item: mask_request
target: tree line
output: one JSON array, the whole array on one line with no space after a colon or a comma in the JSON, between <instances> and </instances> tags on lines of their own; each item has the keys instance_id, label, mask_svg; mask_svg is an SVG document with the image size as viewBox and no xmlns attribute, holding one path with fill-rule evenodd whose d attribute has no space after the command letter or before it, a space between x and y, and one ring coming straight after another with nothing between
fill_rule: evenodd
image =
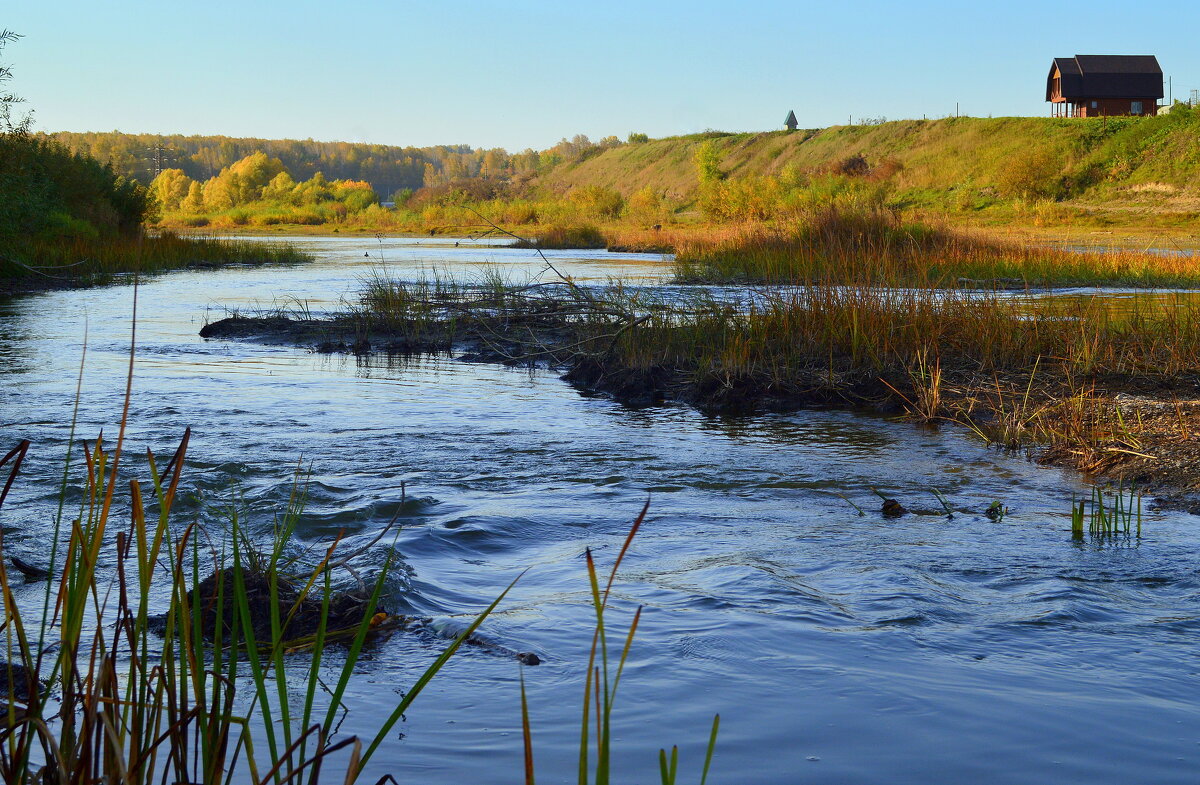
<instances>
[{"instance_id":1,"label":"tree line","mask_svg":"<svg viewBox=\"0 0 1200 785\"><path fill-rule=\"evenodd\" d=\"M122 133L114 132L58 132L49 136L70 150L92 157L112 167L113 172L147 186L167 169L175 169L194 181L204 182L219 176L224 171L257 152L277 161L295 182L307 181L319 173L329 181L363 181L386 200L395 194L472 178L506 178L536 175L567 161L575 160L623 143L613 135L595 142L582 133L541 151L529 148L514 154L500 148L481 149L463 145L444 145L421 147L322 141ZM629 141L634 143L646 140L645 134L630 134Z\"/></svg>"}]
</instances>

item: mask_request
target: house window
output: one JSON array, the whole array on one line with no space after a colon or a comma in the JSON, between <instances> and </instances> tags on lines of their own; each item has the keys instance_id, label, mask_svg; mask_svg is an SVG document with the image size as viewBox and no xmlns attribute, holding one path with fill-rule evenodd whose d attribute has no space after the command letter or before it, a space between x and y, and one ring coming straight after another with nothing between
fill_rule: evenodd
<instances>
[{"instance_id":1,"label":"house window","mask_svg":"<svg viewBox=\"0 0 1200 785\"><path fill-rule=\"evenodd\" d=\"M1139 101L1131 101L1131 114L1136 115L1141 115L1143 112L1143 102Z\"/></svg>"},{"instance_id":2,"label":"house window","mask_svg":"<svg viewBox=\"0 0 1200 785\"><path fill-rule=\"evenodd\" d=\"M1092 101L1091 104L1091 108L1093 109L1097 109L1098 107L1098 101Z\"/></svg>"}]
</instances>

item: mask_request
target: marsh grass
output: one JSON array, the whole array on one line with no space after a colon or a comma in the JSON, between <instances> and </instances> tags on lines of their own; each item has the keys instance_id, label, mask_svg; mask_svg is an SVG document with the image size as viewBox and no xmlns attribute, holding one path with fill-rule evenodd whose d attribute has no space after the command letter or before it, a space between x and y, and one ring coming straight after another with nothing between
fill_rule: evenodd
<instances>
[{"instance_id":1,"label":"marsh grass","mask_svg":"<svg viewBox=\"0 0 1200 785\"><path fill-rule=\"evenodd\" d=\"M533 240L519 240L514 247L534 247L542 249L598 249L605 248L608 242L605 236L596 226L589 224L576 224L572 225L553 225L535 228Z\"/></svg>"},{"instance_id":2,"label":"marsh grass","mask_svg":"<svg viewBox=\"0 0 1200 785\"><path fill-rule=\"evenodd\" d=\"M783 226L749 225L733 237L697 240L681 245L676 253L675 272L680 282L788 284L813 283L997 289L1078 285L1145 287L1200 287L1200 271L1192 255L1115 249L1082 251L1010 243L940 226L904 220L899 214L884 207L852 207L834 204L811 210L797 222Z\"/></svg>"},{"instance_id":3,"label":"marsh grass","mask_svg":"<svg viewBox=\"0 0 1200 785\"><path fill-rule=\"evenodd\" d=\"M1085 529L1092 538L1132 537L1142 538L1142 494L1135 488L1126 488L1122 485L1114 489L1094 486L1089 499L1074 500L1072 504L1072 537L1077 540L1083 540Z\"/></svg>"},{"instance_id":4,"label":"marsh grass","mask_svg":"<svg viewBox=\"0 0 1200 785\"><path fill-rule=\"evenodd\" d=\"M831 374L899 375L899 384L926 386L927 410L959 372L1033 374L1036 366L1047 379L1061 379L1067 371L1081 378L1096 374L1145 375L1161 379L1190 373L1199 365L1200 307L1188 298L1154 302L1132 301L1115 306L1100 299L1045 300L1007 295L862 285L853 287L811 286L768 292L746 311L716 304L697 315L673 318L669 311L656 315L622 337L617 347L629 364L684 364L699 374L716 374L726 378L754 375L773 385L785 384L791 372L819 369Z\"/></svg>"},{"instance_id":5,"label":"marsh grass","mask_svg":"<svg viewBox=\"0 0 1200 785\"><path fill-rule=\"evenodd\" d=\"M1080 468L1102 470L1118 457L1142 454L1140 414L1124 414L1108 400L1114 392L1150 387L1184 390L1200 368L1200 303L1185 293L1122 298L1042 297L1022 293L917 287L899 288L880 283L778 287L751 292L739 305L698 289L681 299L618 284L585 288L565 279L514 286L498 277L472 284L437 281L414 284L381 277L365 286L357 318L373 330L389 323L419 332L453 325L460 335L470 331L504 350L491 356L506 361L544 361L567 367L570 381L629 400L681 399L713 411L856 404L901 408L923 422L955 421L966 425L990 443L1014 450L1035 443L1096 447Z\"/></svg>"},{"instance_id":6,"label":"marsh grass","mask_svg":"<svg viewBox=\"0 0 1200 785\"><path fill-rule=\"evenodd\" d=\"M236 515L224 545L216 552L202 546L196 524L171 524L171 508L179 488L189 433L159 474L153 454L147 456L152 478L146 495L139 480L128 481L130 520L121 526L112 516L124 428L114 450L97 441L86 450L86 492L78 517L66 526L67 540L61 552L52 552L49 569L58 586L48 582L40 617L28 622L1 561L0 584L6 613L4 642L7 664L44 677L20 707L11 695L6 726L0 733L0 774L7 783L158 782L318 782L323 767L336 766L338 780L355 782L386 736L430 680L503 598L507 589L421 675L365 745L356 736L337 737L346 688L368 640L389 630L390 617L377 611L392 557L388 556L351 617L331 611L343 595L334 584L340 537L306 571L287 551L303 509L303 493L297 488L265 551L254 547ZM151 615L151 601L162 584L170 585L169 607L163 617ZM13 462L8 484L15 479L28 442L4 460ZM341 660L328 687L321 679L326 659ZM232 576L205 593L201 575ZM97 567L102 561L116 564L116 576L104 576ZM294 622L305 605L310 617L302 628ZM254 741L265 737L267 750L255 752ZM56 525L53 543L65 532ZM343 652L330 657L334 644Z\"/></svg>"},{"instance_id":7,"label":"marsh grass","mask_svg":"<svg viewBox=\"0 0 1200 785\"><path fill-rule=\"evenodd\" d=\"M124 274L150 274L188 267L213 267L234 264L254 265L311 262L312 256L286 244L223 238L183 237L167 232L145 237L81 238L35 238L14 242L0 253L0 281L21 281L33 286L50 287L106 283Z\"/></svg>"}]
</instances>

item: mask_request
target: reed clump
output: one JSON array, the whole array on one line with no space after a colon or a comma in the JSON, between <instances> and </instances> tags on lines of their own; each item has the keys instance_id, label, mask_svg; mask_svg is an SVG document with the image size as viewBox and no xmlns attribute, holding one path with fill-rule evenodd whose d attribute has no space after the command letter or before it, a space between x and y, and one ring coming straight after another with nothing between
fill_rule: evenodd
<instances>
[{"instance_id":1,"label":"reed clump","mask_svg":"<svg viewBox=\"0 0 1200 785\"><path fill-rule=\"evenodd\" d=\"M0 775L6 783L160 782L255 783L318 782L322 767L336 766L339 781L354 782L380 742L416 695L483 619L479 617L418 680L366 750L357 738L334 739L342 694L367 640L388 628L378 612L391 556L363 594L348 603L333 581L341 562L336 541L316 557L308 572L294 572L301 562L288 549L301 511L302 495L295 493L268 549L246 552L249 538L235 515L224 547L215 553L201 546L197 526L172 523L172 506L178 494L189 434L161 470L149 455L150 483L128 480L128 521L117 521L115 500L125 427L113 449L98 440L85 449L84 494L73 522L61 513L53 529L46 586L40 601L14 581L0 557L0 595L3 599L2 669L9 673L0 730ZM16 479L30 444L24 441L0 460L0 469L8 469L0 504ZM329 686L319 677L324 658L343 660ZM170 592L166 614L150 614L161 588ZM267 756L255 756L254 741L266 737ZM329 645L337 641L346 648L340 657L329 657ZM207 568L223 578L215 582L197 579ZM296 674L296 654L302 652L307 672ZM115 564L115 575L98 565Z\"/></svg>"},{"instance_id":2,"label":"reed clump","mask_svg":"<svg viewBox=\"0 0 1200 785\"><path fill-rule=\"evenodd\" d=\"M578 358L567 378L630 399L634 387L641 401L677 398L717 412L793 408L809 405L865 405L886 410L900 408L924 422L962 422L990 443L1013 449L1041 445L1043 459L1099 474L1129 473L1143 483L1188 484L1200 478L1200 466L1194 458L1197 404L1189 390L1200 366L1200 305L1185 296L1114 303L1092 298L1049 300L987 292L861 286L812 286L769 292L745 310L717 302L685 313L664 308L620 335L605 351Z\"/></svg>"},{"instance_id":3,"label":"reed clump","mask_svg":"<svg viewBox=\"0 0 1200 785\"><path fill-rule=\"evenodd\" d=\"M237 511L232 511L225 536L203 538L196 522L186 524L173 517L191 430L164 466L148 451L149 481L122 476L134 364L131 344L124 408L114 447L100 438L85 447L82 467L68 453L45 568L21 570L46 580L43 592L22 590L7 570L0 540L0 669L9 672L7 702L0 714L0 779L14 785L61 783L255 782L261 785L320 781L322 769L335 768L338 781L354 783L389 732L426 685L507 594L507 590L479 615L416 680L366 745L356 737L335 738L343 696L368 639L389 628L380 604L394 556L389 552L375 577L355 596L339 588L341 570L357 578L337 537L325 550L299 549L294 545L305 498L299 482L265 549L256 545ZM32 445L25 440L1 457L0 512ZM81 490L77 508L69 509L73 481ZM329 656L334 641L345 653Z\"/></svg>"},{"instance_id":4,"label":"reed clump","mask_svg":"<svg viewBox=\"0 0 1200 785\"><path fill-rule=\"evenodd\" d=\"M1122 485L1113 490L1094 485L1089 499L1073 500L1071 518L1073 539L1080 541L1084 539L1085 530L1093 539L1110 539L1118 537L1140 539L1142 535L1142 493L1135 488L1126 488Z\"/></svg>"},{"instance_id":5,"label":"reed clump","mask_svg":"<svg viewBox=\"0 0 1200 785\"><path fill-rule=\"evenodd\" d=\"M534 240L523 239L516 242L514 247L523 247L545 249L598 249L605 248L608 242L605 236L596 226L589 224L578 224L574 225L554 225L536 228Z\"/></svg>"},{"instance_id":6,"label":"reed clump","mask_svg":"<svg viewBox=\"0 0 1200 785\"><path fill-rule=\"evenodd\" d=\"M1189 391L1200 368L1200 302L1184 293L1151 293L1125 298L1041 297L1009 292L893 286L881 283L776 287L727 300L723 292L661 290L621 285L582 286L565 277L514 285L496 276L469 284L447 280L404 282L382 275L368 281L355 310L320 322L293 321L284 340L349 351L463 351L465 358L514 364L543 363L565 370L570 382L640 406L674 398L720 413L826 405L899 409L927 423L958 421L992 444L1011 449L1044 445L1043 458L1091 472L1136 471L1142 483L1200 476L1200 462L1188 452L1200 430L1200 404ZM225 320L205 328L206 334L233 337L277 329L268 322ZM1168 407L1165 396L1185 397ZM1130 395L1143 402L1130 409Z\"/></svg>"}]
</instances>

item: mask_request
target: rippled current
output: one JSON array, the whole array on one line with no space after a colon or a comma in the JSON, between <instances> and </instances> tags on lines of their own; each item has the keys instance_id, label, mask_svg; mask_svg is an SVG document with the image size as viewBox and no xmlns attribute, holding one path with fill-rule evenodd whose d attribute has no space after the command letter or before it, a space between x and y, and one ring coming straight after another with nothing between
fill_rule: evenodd
<instances>
[{"instance_id":1,"label":"rippled current","mask_svg":"<svg viewBox=\"0 0 1200 785\"><path fill-rule=\"evenodd\" d=\"M718 420L674 404L636 410L576 392L552 373L428 358L401 364L197 337L201 324L230 308L335 307L384 256L396 275L412 278L435 266L461 276L494 264L518 279L542 269L530 251L391 240L304 239L320 259L305 266L180 272L141 285L130 448L168 453L189 424L193 429L181 514L215 521L236 497L263 531L286 501L297 462L311 463L310 499L300 536L322 544L343 528L363 542L399 512L402 565L387 584L394 607L435 617L448 635L530 568L483 633L511 649L536 651L544 664L526 670L539 782L574 781L580 698L591 629L583 553L588 546L608 565L646 498L651 512L618 580L614 620L646 606L616 712L617 782L657 782L657 750L678 743L685 781L696 781L712 714L723 716L711 783L1195 783L1200 780L1200 520L1185 514L1147 513L1142 540L1075 543L1068 534L1071 496L1087 491L1078 477L984 447L959 429L928 430L866 414L824 411ZM35 558L44 551L87 333L78 434L116 433L128 349L132 287L120 286L0 299L0 449L26 437L35 442L28 468L2 513L6 550ZM517 663L485 649L468 649L418 699L372 767L412 783L517 782L523 778ZM364 732L378 722L447 640L401 633L370 650L351 685L345 732ZM668 272L659 257L555 251L555 266L585 281L617 276L651 282ZM922 513L885 521L874 487ZM999 524L982 513L997 498L1013 509ZM929 488L938 488L959 512L948 521ZM838 493L867 510L862 517Z\"/></svg>"}]
</instances>

